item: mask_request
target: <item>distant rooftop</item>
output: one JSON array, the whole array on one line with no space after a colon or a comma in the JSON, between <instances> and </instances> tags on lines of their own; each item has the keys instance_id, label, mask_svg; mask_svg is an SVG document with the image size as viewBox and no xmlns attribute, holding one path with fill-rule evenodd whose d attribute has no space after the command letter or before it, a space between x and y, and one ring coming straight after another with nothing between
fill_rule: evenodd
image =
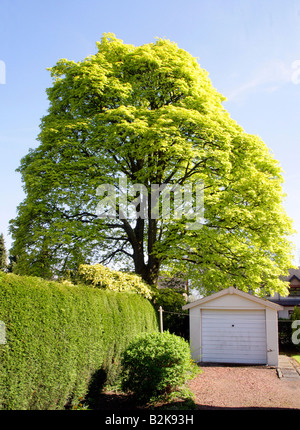
<instances>
[{"instance_id":1,"label":"distant rooftop","mask_svg":"<svg viewBox=\"0 0 300 430\"><path fill-rule=\"evenodd\" d=\"M278 304L282 306L286 306L291 307L296 306L300 306L300 297L298 298L283 298L285 297L273 298L274 297L268 299L268 300L274 303Z\"/></svg>"},{"instance_id":2,"label":"distant rooftop","mask_svg":"<svg viewBox=\"0 0 300 430\"><path fill-rule=\"evenodd\" d=\"M297 268L299 269L289 269L289 275L284 277L282 277L282 280L286 281L290 281L293 277L296 277L300 282L300 267Z\"/></svg>"}]
</instances>

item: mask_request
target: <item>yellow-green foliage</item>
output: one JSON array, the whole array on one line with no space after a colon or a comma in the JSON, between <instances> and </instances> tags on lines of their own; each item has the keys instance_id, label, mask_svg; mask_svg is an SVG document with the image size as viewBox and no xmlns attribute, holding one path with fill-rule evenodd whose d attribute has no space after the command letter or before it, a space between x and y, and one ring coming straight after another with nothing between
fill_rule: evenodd
<instances>
[{"instance_id":1,"label":"yellow-green foliage","mask_svg":"<svg viewBox=\"0 0 300 430\"><path fill-rule=\"evenodd\" d=\"M131 291L140 294L146 298L151 299L151 290L147 284L142 280L140 276L133 274L112 270L100 264L96 264L94 265L80 265L79 270L79 276L82 281L94 287L102 288L114 291Z\"/></svg>"},{"instance_id":2,"label":"yellow-green foliage","mask_svg":"<svg viewBox=\"0 0 300 430\"><path fill-rule=\"evenodd\" d=\"M34 277L26 277L0 272L0 320L5 323L7 344L0 344L0 409L22 410L43 409L63 409L67 403L77 403L79 397L86 397L92 380L94 385L96 375L106 378L106 382L110 384L114 383L120 372L121 355L133 338L143 333L158 331L156 313L150 301L135 293L107 291L85 286L74 286L61 283L47 281Z\"/></svg>"}]
</instances>

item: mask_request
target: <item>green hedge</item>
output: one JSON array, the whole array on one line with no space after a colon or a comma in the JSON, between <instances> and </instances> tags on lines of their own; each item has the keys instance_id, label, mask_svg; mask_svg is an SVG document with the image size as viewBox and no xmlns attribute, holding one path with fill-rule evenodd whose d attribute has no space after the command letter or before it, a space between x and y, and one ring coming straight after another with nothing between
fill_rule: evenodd
<instances>
[{"instance_id":1,"label":"green hedge","mask_svg":"<svg viewBox=\"0 0 300 430\"><path fill-rule=\"evenodd\" d=\"M0 409L62 409L68 404L77 403L79 397L85 397L92 383L95 385L96 376L106 379L106 383L113 383L119 374L121 354L134 337L142 333L158 331L156 312L149 301L137 294L106 291L83 286L69 286L32 277L22 277L17 275L0 273L0 320L5 323L7 344L0 346Z\"/></svg>"}]
</instances>

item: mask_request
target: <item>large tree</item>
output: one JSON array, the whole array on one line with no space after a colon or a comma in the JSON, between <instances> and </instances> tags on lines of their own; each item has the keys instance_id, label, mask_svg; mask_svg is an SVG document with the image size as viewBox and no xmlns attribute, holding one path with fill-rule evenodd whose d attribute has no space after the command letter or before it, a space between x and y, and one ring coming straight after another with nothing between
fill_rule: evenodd
<instances>
[{"instance_id":1,"label":"large tree","mask_svg":"<svg viewBox=\"0 0 300 430\"><path fill-rule=\"evenodd\" d=\"M23 158L19 170L22 174L26 198L19 206L17 218L11 221L11 230L14 241L11 253L18 257L17 270L21 273L30 273L47 276L75 269L82 262L117 263L132 269L149 283L155 283L161 268L186 274L193 282L208 290L215 290L232 285L245 290L258 289L262 292L285 291L285 284L279 278L291 265L292 246L289 237L292 232L291 222L283 209L282 174L279 164L259 137L248 134L232 119L222 104L225 98L214 89L207 73L190 54L168 40L163 40L137 47L125 44L110 33L97 43L98 53L78 62L61 59L51 70L53 84L47 91L50 104L47 115L42 118L38 146ZM186 216L177 217L154 216L151 212L152 184L182 186L203 183L205 215L201 228L193 229ZM98 217L97 210L100 198L97 189L101 184L109 184L119 191L119 178L126 178L128 185L141 184L149 191L149 204L145 216L139 216L142 205L135 204L130 216L120 216L118 203L115 218Z\"/></svg>"},{"instance_id":2,"label":"large tree","mask_svg":"<svg viewBox=\"0 0 300 430\"><path fill-rule=\"evenodd\" d=\"M7 254L6 250L4 236L2 232L0 235L0 270L6 270L7 268Z\"/></svg>"}]
</instances>

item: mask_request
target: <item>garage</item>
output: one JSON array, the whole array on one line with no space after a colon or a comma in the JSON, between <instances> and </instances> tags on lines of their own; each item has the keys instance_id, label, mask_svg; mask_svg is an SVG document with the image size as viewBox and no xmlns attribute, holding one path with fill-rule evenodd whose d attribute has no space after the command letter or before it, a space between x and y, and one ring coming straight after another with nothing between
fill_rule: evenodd
<instances>
[{"instance_id":1,"label":"garage","mask_svg":"<svg viewBox=\"0 0 300 430\"><path fill-rule=\"evenodd\" d=\"M192 356L195 361L200 362L225 363L256 364L278 366L278 312L282 307L269 301L241 291L235 288L231 287L188 304L182 308L189 310L190 327L190 343Z\"/></svg>"},{"instance_id":2,"label":"garage","mask_svg":"<svg viewBox=\"0 0 300 430\"><path fill-rule=\"evenodd\" d=\"M266 364L266 338L265 315L265 311L209 310L203 310L202 315L202 362L209 362L251 363L262 364Z\"/></svg>"}]
</instances>

